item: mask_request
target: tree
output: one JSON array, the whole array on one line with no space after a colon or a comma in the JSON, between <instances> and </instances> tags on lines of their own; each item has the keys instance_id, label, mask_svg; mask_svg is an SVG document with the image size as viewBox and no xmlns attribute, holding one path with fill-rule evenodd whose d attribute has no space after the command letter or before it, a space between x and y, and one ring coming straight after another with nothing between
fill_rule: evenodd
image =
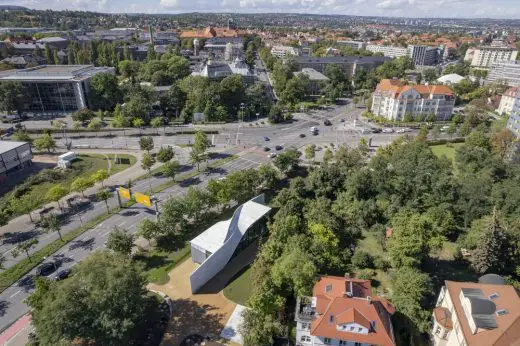
<instances>
[{"instance_id":1,"label":"tree","mask_svg":"<svg viewBox=\"0 0 520 346\"><path fill-rule=\"evenodd\" d=\"M427 70L423 70L422 75L423 73L423 77L426 82L431 83L435 82L437 78L437 74L435 70L436 69L425 69Z\"/></svg>"},{"instance_id":2,"label":"tree","mask_svg":"<svg viewBox=\"0 0 520 346\"><path fill-rule=\"evenodd\" d=\"M92 119L88 125L88 129L95 131L99 131L102 127L102 121L99 119Z\"/></svg>"},{"instance_id":3,"label":"tree","mask_svg":"<svg viewBox=\"0 0 520 346\"><path fill-rule=\"evenodd\" d=\"M57 232L61 241L63 241L63 239L60 231L61 227L61 223L58 217L54 214L49 214L49 215L42 218L40 222L41 227L42 227L45 232Z\"/></svg>"},{"instance_id":4,"label":"tree","mask_svg":"<svg viewBox=\"0 0 520 346\"><path fill-rule=\"evenodd\" d=\"M36 291L28 298L28 302L32 309L32 322L41 345L54 345L69 344L80 340L98 345L129 345L144 328L143 323L157 305L156 300L150 297L145 287L146 280L137 264L127 261L119 255L106 252L97 251L75 266L74 280L65 280L51 284L38 280L36 284Z\"/></svg>"},{"instance_id":5,"label":"tree","mask_svg":"<svg viewBox=\"0 0 520 346\"><path fill-rule=\"evenodd\" d=\"M206 151L210 144L208 139L206 133L200 130L197 130L194 136L194 141L190 155L190 161L197 164L197 170L200 171L200 163L207 159L207 155Z\"/></svg>"},{"instance_id":6,"label":"tree","mask_svg":"<svg viewBox=\"0 0 520 346\"><path fill-rule=\"evenodd\" d=\"M360 268L373 268L374 262L374 260L372 256L368 253L362 250L356 250L353 255L352 258L352 264L357 267Z\"/></svg>"},{"instance_id":7,"label":"tree","mask_svg":"<svg viewBox=\"0 0 520 346\"><path fill-rule=\"evenodd\" d=\"M136 234L142 237L148 241L150 246L151 246L151 240L157 237L161 232L159 225L155 222L149 219L144 218L142 221L139 225L138 230Z\"/></svg>"},{"instance_id":8,"label":"tree","mask_svg":"<svg viewBox=\"0 0 520 346\"><path fill-rule=\"evenodd\" d=\"M239 330L244 339L244 346L273 345L273 335L278 335L282 333L284 329L277 316L270 314L265 314L254 309L245 309L242 314L243 318L243 323L239 326Z\"/></svg>"},{"instance_id":9,"label":"tree","mask_svg":"<svg viewBox=\"0 0 520 346\"><path fill-rule=\"evenodd\" d=\"M83 197L86 197L84 193L86 189L94 185L93 181L89 178L85 177L78 177L72 182L71 186L71 190L76 192L80 192L81 193Z\"/></svg>"},{"instance_id":10,"label":"tree","mask_svg":"<svg viewBox=\"0 0 520 346\"><path fill-rule=\"evenodd\" d=\"M308 160L314 160L315 156L315 145L313 144L309 144L305 149L305 158Z\"/></svg>"},{"instance_id":11,"label":"tree","mask_svg":"<svg viewBox=\"0 0 520 346\"><path fill-rule=\"evenodd\" d=\"M20 113L22 106L24 97L21 82L5 81L0 83L0 111L8 113Z\"/></svg>"},{"instance_id":12,"label":"tree","mask_svg":"<svg viewBox=\"0 0 520 346\"><path fill-rule=\"evenodd\" d=\"M500 131L495 133L491 139L491 143L492 151L498 155L503 158L509 153L513 146L515 139L515 137L510 129L505 128Z\"/></svg>"},{"instance_id":13,"label":"tree","mask_svg":"<svg viewBox=\"0 0 520 346\"><path fill-rule=\"evenodd\" d=\"M95 117L95 113L87 108L83 108L79 110L72 113L72 120L80 122L84 125L87 121L89 121Z\"/></svg>"},{"instance_id":14,"label":"tree","mask_svg":"<svg viewBox=\"0 0 520 346\"><path fill-rule=\"evenodd\" d=\"M359 142L358 145L358 149L361 154L366 156L370 151L370 149L368 145L367 141L365 137L362 137Z\"/></svg>"},{"instance_id":15,"label":"tree","mask_svg":"<svg viewBox=\"0 0 520 346\"><path fill-rule=\"evenodd\" d=\"M391 281L392 289L392 302L398 311L410 319L414 327L420 332L426 332L428 329L428 323L431 316L431 312L422 308L427 295L432 292L431 281L428 275L415 268L406 266L397 270L392 277Z\"/></svg>"},{"instance_id":16,"label":"tree","mask_svg":"<svg viewBox=\"0 0 520 346\"><path fill-rule=\"evenodd\" d=\"M47 64L52 64L54 63L53 54L48 44L46 43L44 46L44 56L47 62Z\"/></svg>"},{"instance_id":17,"label":"tree","mask_svg":"<svg viewBox=\"0 0 520 346\"><path fill-rule=\"evenodd\" d=\"M177 161L171 162L173 161L169 161L165 163L164 164L161 169L162 169L163 174L167 177L173 180L174 180L177 173L180 165L179 164Z\"/></svg>"},{"instance_id":18,"label":"tree","mask_svg":"<svg viewBox=\"0 0 520 346\"><path fill-rule=\"evenodd\" d=\"M139 145L141 150L145 150L149 153L150 151L154 149L154 142L152 137L150 136L147 136L139 138Z\"/></svg>"},{"instance_id":19,"label":"tree","mask_svg":"<svg viewBox=\"0 0 520 346\"><path fill-rule=\"evenodd\" d=\"M433 236L433 226L431 220L425 215L414 213L405 210L393 216L392 223L393 229L392 236L388 242L387 247L393 267L398 268L404 266L412 266L419 265L428 254L430 249L430 240Z\"/></svg>"},{"instance_id":20,"label":"tree","mask_svg":"<svg viewBox=\"0 0 520 346\"><path fill-rule=\"evenodd\" d=\"M12 136L12 139L15 141L19 141L31 143L33 142L33 140L25 130L19 129L17 131L16 130Z\"/></svg>"},{"instance_id":21,"label":"tree","mask_svg":"<svg viewBox=\"0 0 520 346\"><path fill-rule=\"evenodd\" d=\"M261 164L258 169L258 173L261 184L262 187L268 189L274 188L279 179L279 174L278 172L272 165L268 164Z\"/></svg>"},{"instance_id":22,"label":"tree","mask_svg":"<svg viewBox=\"0 0 520 346\"><path fill-rule=\"evenodd\" d=\"M126 60L119 62L119 70L124 77L130 79L131 83L135 85L136 78L139 71L139 67L140 65L138 61Z\"/></svg>"},{"instance_id":23,"label":"tree","mask_svg":"<svg viewBox=\"0 0 520 346\"><path fill-rule=\"evenodd\" d=\"M457 129L457 123L453 122L449 125L449 127L447 131L448 135L449 133L450 138L456 133Z\"/></svg>"},{"instance_id":24,"label":"tree","mask_svg":"<svg viewBox=\"0 0 520 346\"><path fill-rule=\"evenodd\" d=\"M488 150L490 149L490 141L489 139L483 131L479 129L475 129L466 137L465 141L466 145L470 146L471 147L479 147Z\"/></svg>"},{"instance_id":25,"label":"tree","mask_svg":"<svg viewBox=\"0 0 520 346\"><path fill-rule=\"evenodd\" d=\"M114 227L113 231L109 235L107 240L106 247L111 250L127 257L131 254L132 248L134 244L134 235L130 234L125 230L119 229L118 227Z\"/></svg>"},{"instance_id":26,"label":"tree","mask_svg":"<svg viewBox=\"0 0 520 346\"><path fill-rule=\"evenodd\" d=\"M122 94L119 88L117 77L113 74L109 73L98 73L93 76L90 82L90 87L89 98L91 107L95 109L108 110L112 110L116 104L122 102Z\"/></svg>"},{"instance_id":27,"label":"tree","mask_svg":"<svg viewBox=\"0 0 520 346\"><path fill-rule=\"evenodd\" d=\"M145 124L144 120L140 118L134 118L132 122L132 126L136 128L140 128L144 126Z\"/></svg>"},{"instance_id":28,"label":"tree","mask_svg":"<svg viewBox=\"0 0 520 346\"><path fill-rule=\"evenodd\" d=\"M92 181L97 182L101 182L101 183L104 188L104 182L109 176L108 170L102 169L99 170L92 174L91 179Z\"/></svg>"},{"instance_id":29,"label":"tree","mask_svg":"<svg viewBox=\"0 0 520 346\"><path fill-rule=\"evenodd\" d=\"M149 153L145 153L141 161L141 167L146 170L148 171L148 176L150 192L152 191L151 180L151 168L155 163L156 162L154 157L150 154Z\"/></svg>"},{"instance_id":30,"label":"tree","mask_svg":"<svg viewBox=\"0 0 520 346\"><path fill-rule=\"evenodd\" d=\"M55 149L56 147L56 143L55 141L50 134L44 134L34 140L34 146L37 150L50 152L50 151Z\"/></svg>"},{"instance_id":31,"label":"tree","mask_svg":"<svg viewBox=\"0 0 520 346\"><path fill-rule=\"evenodd\" d=\"M50 201L57 202L59 206L60 209L62 209L60 202L60 199L64 197L68 194L68 191L64 186L60 185L55 185L48 190L45 196L46 199Z\"/></svg>"},{"instance_id":32,"label":"tree","mask_svg":"<svg viewBox=\"0 0 520 346\"><path fill-rule=\"evenodd\" d=\"M110 213L110 210L108 204L108 198L109 200L112 196L112 192L110 190L106 189L102 189L96 193L96 196L98 200L103 200L105 203L107 211L107 213Z\"/></svg>"},{"instance_id":33,"label":"tree","mask_svg":"<svg viewBox=\"0 0 520 346\"><path fill-rule=\"evenodd\" d=\"M156 156L158 161L162 163L165 163L173 159L175 153L172 147L170 146L166 146L168 147L161 147L161 148L157 154Z\"/></svg>"},{"instance_id":34,"label":"tree","mask_svg":"<svg viewBox=\"0 0 520 346\"><path fill-rule=\"evenodd\" d=\"M328 148L324 151L323 160L324 163L328 163L333 157L334 156L332 152L332 151Z\"/></svg>"},{"instance_id":35,"label":"tree","mask_svg":"<svg viewBox=\"0 0 520 346\"><path fill-rule=\"evenodd\" d=\"M299 162L301 153L295 149L290 149L278 155L274 160L274 165L284 174L286 174L298 166Z\"/></svg>"},{"instance_id":36,"label":"tree","mask_svg":"<svg viewBox=\"0 0 520 346\"><path fill-rule=\"evenodd\" d=\"M30 253L29 255L29 250L36 246L39 242L39 240L35 238L18 243L11 253L13 257L17 257L20 253L21 252L25 252L26 255L29 260L31 260Z\"/></svg>"},{"instance_id":37,"label":"tree","mask_svg":"<svg viewBox=\"0 0 520 346\"><path fill-rule=\"evenodd\" d=\"M434 126L431 133L433 139L437 139L440 136L441 132L441 126L438 124Z\"/></svg>"},{"instance_id":38,"label":"tree","mask_svg":"<svg viewBox=\"0 0 520 346\"><path fill-rule=\"evenodd\" d=\"M487 223L487 230L484 231L480 240L472 254L472 265L476 272L480 274L483 274L491 272L501 274L508 261L512 258L511 253L508 248L508 244L509 242L498 218L496 209L494 208L491 218Z\"/></svg>"},{"instance_id":39,"label":"tree","mask_svg":"<svg viewBox=\"0 0 520 346\"><path fill-rule=\"evenodd\" d=\"M160 117L154 117L150 122L151 127L157 129L157 135L158 133L158 128L162 126L164 123L163 119Z\"/></svg>"},{"instance_id":40,"label":"tree","mask_svg":"<svg viewBox=\"0 0 520 346\"><path fill-rule=\"evenodd\" d=\"M415 139L416 141L421 142L426 142L427 138L428 138L429 130L427 126L426 125L422 125L419 131L419 133Z\"/></svg>"}]
</instances>

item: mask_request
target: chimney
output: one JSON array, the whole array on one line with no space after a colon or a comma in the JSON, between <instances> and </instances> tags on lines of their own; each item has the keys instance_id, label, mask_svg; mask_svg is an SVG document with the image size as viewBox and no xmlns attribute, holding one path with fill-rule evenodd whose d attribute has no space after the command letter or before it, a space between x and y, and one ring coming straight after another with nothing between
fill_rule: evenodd
<instances>
[{"instance_id":1,"label":"chimney","mask_svg":"<svg viewBox=\"0 0 520 346\"><path fill-rule=\"evenodd\" d=\"M348 272L347 271L344 275L345 280L346 279L349 279L351 276L352 275Z\"/></svg>"}]
</instances>

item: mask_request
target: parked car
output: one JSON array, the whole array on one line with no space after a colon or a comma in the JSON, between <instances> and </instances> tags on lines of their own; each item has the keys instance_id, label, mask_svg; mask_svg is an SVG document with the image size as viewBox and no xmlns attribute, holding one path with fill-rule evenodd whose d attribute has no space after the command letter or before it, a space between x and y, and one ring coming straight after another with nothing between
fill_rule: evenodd
<instances>
[{"instance_id":1,"label":"parked car","mask_svg":"<svg viewBox=\"0 0 520 346\"><path fill-rule=\"evenodd\" d=\"M327 126L331 126L332 124L330 120L326 119L324 122L324 125Z\"/></svg>"},{"instance_id":2,"label":"parked car","mask_svg":"<svg viewBox=\"0 0 520 346\"><path fill-rule=\"evenodd\" d=\"M340 120L341 122L345 122L345 118L341 118Z\"/></svg>"},{"instance_id":3,"label":"parked car","mask_svg":"<svg viewBox=\"0 0 520 346\"><path fill-rule=\"evenodd\" d=\"M441 128L441 132L445 132L449 130L448 129L451 127L448 125L443 126Z\"/></svg>"},{"instance_id":4,"label":"parked car","mask_svg":"<svg viewBox=\"0 0 520 346\"><path fill-rule=\"evenodd\" d=\"M407 128L401 128L403 129L399 129L395 132L398 133L406 133L411 131L411 129Z\"/></svg>"},{"instance_id":5,"label":"parked car","mask_svg":"<svg viewBox=\"0 0 520 346\"><path fill-rule=\"evenodd\" d=\"M283 149L284 148L280 145L276 145L275 147L276 151L277 149L278 151Z\"/></svg>"},{"instance_id":6,"label":"parked car","mask_svg":"<svg viewBox=\"0 0 520 346\"><path fill-rule=\"evenodd\" d=\"M68 278L71 272L71 270L69 269L64 269L60 271L59 271L54 278L55 281L60 281L64 279Z\"/></svg>"},{"instance_id":7,"label":"parked car","mask_svg":"<svg viewBox=\"0 0 520 346\"><path fill-rule=\"evenodd\" d=\"M270 141L270 138L266 136L264 136L264 141Z\"/></svg>"},{"instance_id":8,"label":"parked car","mask_svg":"<svg viewBox=\"0 0 520 346\"><path fill-rule=\"evenodd\" d=\"M264 147L264 151L267 152L271 151L270 150L270 148L268 147Z\"/></svg>"},{"instance_id":9,"label":"parked car","mask_svg":"<svg viewBox=\"0 0 520 346\"><path fill-rule=\"evenodd\" d=\"M369 129L365 128L363 128L361 132L363 133L361 134L368 134L373 132Z\"/></svg>"},{"instance_id":10,"label":"parked car","mask_svg":"<svg viewBox=\"0 0 520 346\"><path fill-rule=\"evenodd\" d=\"M383 128L382 131L384 133L392 133L395 131L391 128Z\"/></svg>"},{"instance_id":11,"label":"parked car","mask_svg":"<svg viewBox=\"0 0 520 346\"><path fill-rule=\"evenodd\" d=\"M379 128L374 128L376 127L372 128L371 127L371 132L374 133L380 133L383 131Z\"/></svg>"},{"instance_id":12,"label":"parked car","mask_svg":"<svg viewBox=\"0 0 520 346\"><path fill-rule=\"evenodd\" d=\"M306 135L302 133L302 134L299 135L300 138L305 138L306 136Z\"/></svg>"},{"instance_id":13,"label":"parked car","mask_svg":"<svg viewBox=\"0 0 520 346\"><path fill-rule=\"evenodd\" d=\"M267 156L270 158L275 158L277 155L277 153L273 152L272 152Z\"/></svg>"},{"instance_id":14,"label":"parked car","mask_svg":"<svg viewBox=\"0 0 520 346\"><path fill-rule=\"evenodd\" d=\"M56 264L52 262L48 262L43 264L36 269L36 275L39 276L47 276L54 272L57 268Z\"/></svg>"}]
</instances>

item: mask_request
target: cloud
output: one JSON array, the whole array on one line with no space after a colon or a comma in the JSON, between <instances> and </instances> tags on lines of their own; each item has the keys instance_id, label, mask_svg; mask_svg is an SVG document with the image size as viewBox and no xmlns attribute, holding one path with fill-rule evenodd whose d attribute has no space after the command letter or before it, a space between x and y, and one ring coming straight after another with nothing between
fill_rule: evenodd
<instances>
[{"instance_id":1,"label":"cloud","mask_svg":"<svg viewBox=\"0 0 520 346\"><path fill-rule=\"evenodd\" d=\"M395 9L403 9L404 6L408 5L412 5L416 2L413 0L385 0L377 4L377 8L382 9L392 10Z\"/></svg>"}]
</instances>

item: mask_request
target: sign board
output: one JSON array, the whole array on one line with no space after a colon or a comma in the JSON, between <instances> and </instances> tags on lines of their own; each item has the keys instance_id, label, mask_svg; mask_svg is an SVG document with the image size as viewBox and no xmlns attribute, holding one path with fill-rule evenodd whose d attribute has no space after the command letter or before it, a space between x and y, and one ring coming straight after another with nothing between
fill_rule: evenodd
<instances>
[{"instance_id":1,"label":"sign board","mask_svg":"<svg viewBox=\"0 0 520 346\"><path fill-rule=\"evenodd\" d=\"M125 198L130 200L131 198L130 191L128 189L122 188L120 188L118 189L120 197Z\"/></svg>"},{"instance_id":2,"label":"sign board","mask_svg":"<svg viewBox=\"0 0 520 346\"><path fill-rule=\"evenodd\" d=\"M134 195L134 197L137 203L140 203L146 206L151 207L152 205L151 201L150 196L135 192Z\"/></svg>"}]
</instances>

